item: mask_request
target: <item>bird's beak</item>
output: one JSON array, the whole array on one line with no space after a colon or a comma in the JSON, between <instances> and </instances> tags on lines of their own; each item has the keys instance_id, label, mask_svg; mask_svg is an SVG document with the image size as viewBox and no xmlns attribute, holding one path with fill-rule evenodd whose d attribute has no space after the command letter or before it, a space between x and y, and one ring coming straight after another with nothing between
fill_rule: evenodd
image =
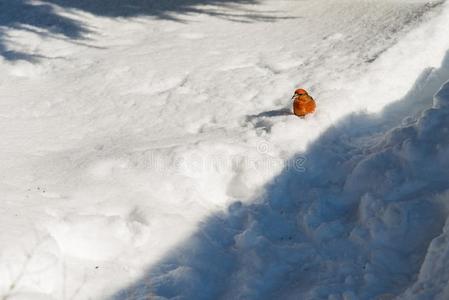
<instances>
[{"instance_id":1,"label":"bird's beak","mask_svg":"<svg viewBox=\"0 0 449 300\"><path fill-rule=\"evenodd\" d=\"M297 96L298 95L294 94L291 99L292 100L294 100Z\"/></svg>"}]
</instances>

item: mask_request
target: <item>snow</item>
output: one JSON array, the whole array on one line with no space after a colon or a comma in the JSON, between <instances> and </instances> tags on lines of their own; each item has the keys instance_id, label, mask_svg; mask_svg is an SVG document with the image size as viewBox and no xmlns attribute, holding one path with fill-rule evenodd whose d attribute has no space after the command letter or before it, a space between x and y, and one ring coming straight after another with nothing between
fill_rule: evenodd
<instances>
[{"instance_id":1,"label":"snow","mask_svg":"<svg viewBox=\"0 0 449 300\"><path fill-rule=\"evenodd\" d=\"M448 299L447 272L449 139L449 58L449 8L446 2L394 1L183 1L158 2L133 0L126 4L110 1L68 1L62 0L0 1L0 187L2 194L0 226L0 298L5 299L138 299L143 298L218 299ZM288 114L292 91L305 86L318 102L318 112L302 120Z\"/></svg>"}]
</instances>

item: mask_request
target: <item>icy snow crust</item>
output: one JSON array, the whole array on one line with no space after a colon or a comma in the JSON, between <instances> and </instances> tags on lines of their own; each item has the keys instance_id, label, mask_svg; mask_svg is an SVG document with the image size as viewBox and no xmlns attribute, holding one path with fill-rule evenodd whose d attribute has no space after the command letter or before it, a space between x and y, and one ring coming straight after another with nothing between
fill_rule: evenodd
<instances>
[{"instance_id":1,"label":"icy snow crust","mask_svg":"<svg viewBox=\"0 0 449 300\"><path fill-rule=\"evenodd\" d=\"M0 298L5 299L386 299L449 299L447 206L449 183L449 58L449 6L444 2L370 1L267 1L189 2L171 1L169 6L134 0L127 6L101 1L0 1L0 169L1 209L0 228ZM291 92L299 85L308 88L318 102L318 112L303 121L289 114Z\"/></svg>"}]
</instances>

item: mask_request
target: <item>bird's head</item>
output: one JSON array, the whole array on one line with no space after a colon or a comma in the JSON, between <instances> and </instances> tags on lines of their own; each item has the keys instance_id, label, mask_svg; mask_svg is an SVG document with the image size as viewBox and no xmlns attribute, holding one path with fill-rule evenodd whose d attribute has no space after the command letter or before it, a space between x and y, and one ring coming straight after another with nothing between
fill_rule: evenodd
<instances>
[{"instance_id":1,"label":"bird's head","mask_svg":"<svg viewBox=\"0 0 449 300\"><path fill-rule=\"evenodd\" d=\"M292 99L294 99L301 96L308 95L307 91L303 89L296 89L293 96L292 95Z\"/></svg>"}]
</instances>

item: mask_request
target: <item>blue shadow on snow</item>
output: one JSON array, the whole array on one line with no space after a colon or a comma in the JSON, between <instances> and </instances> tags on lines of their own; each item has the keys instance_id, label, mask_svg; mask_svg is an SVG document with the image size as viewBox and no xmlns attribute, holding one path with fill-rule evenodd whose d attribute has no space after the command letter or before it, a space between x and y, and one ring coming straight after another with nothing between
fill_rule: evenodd
<instances>
[{"instance_id":1,"label":"blue shadow on snow","mask_svg":"<svg viewBox=\"0 0 449 300\"><path fill-rule=\"evenodd\" d=\"M389 299L400 293L415 280L430 241L441 233L444 222L443 210L430 198L449 187L449 183L442 175L447 167L432 162L436 144L431 142L436 139L448 144L449 130L431 128L430 134L417 138L417 126L423 127L424 122L433 123L428 117L436 112L432 109L416 123L422 111L431 107L433 95L449 77L449 53L440 68L424 70L408 94L376 115L354 114L348 116L322 134L307 150L290 161L303 157L307 159L304 173L287 166L265 189L265 194L249 205L237 201L229 207L227 212L212 215L202 222L197 231L149 269L144 277L114 294L111 298L117 300L169 298L186 299L326 299L332 295L340 300L342 294L357 295L357 299ZM404 151L422 151L431 161L414 160L400 155ZM448 112L441 112L448 124L449 116ZM262 117L272 117L269 112Z\"/></svg>"},{"instance_id":2,"label":"blue shadow on snow","mask_svg":"<svg viewBox=\"0 0 449 300\"><path fill-rule=\"evenodd\" d=\"M192 14L204 14L236 22L272 22L282 19L296 18L292 16L284 16L278 11L266 11L260 12L237 4L257 5L260 0L172 0L168 1L152 0L56 0L44 0L37 2L32 2L28 0L0 0L0 55L7 60L22 60L35 61L43 57L38 55L11 50L7 45L12 42L7 33L11 29L30 31L43 36L49 36L77 40L83 40L85 34L90 31L87 25L68 16L58 13L56 5L61 8L74 9L104 17L115 17L126 18L142 16L148 16L163 20L170 20L180 22L186 21L181 17Z\"/></svg>"}]
</instances>

